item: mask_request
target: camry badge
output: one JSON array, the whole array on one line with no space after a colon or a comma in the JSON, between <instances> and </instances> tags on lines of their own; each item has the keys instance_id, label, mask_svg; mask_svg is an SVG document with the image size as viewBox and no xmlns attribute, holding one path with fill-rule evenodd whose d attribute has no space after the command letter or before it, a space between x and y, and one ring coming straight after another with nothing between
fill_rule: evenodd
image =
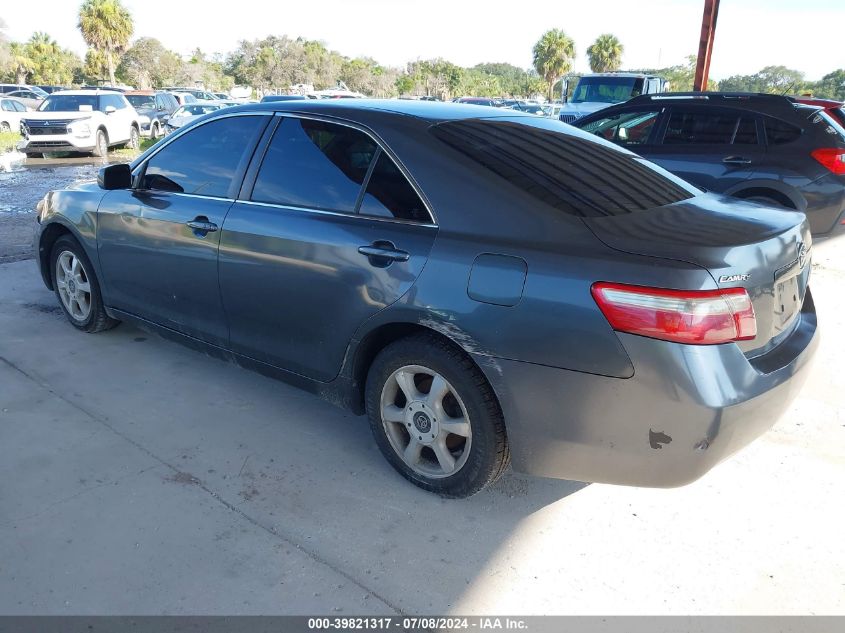
<instances>
[{"instance_id":1,"label":"camry badge","mask_svg":"<svg viewBox=\"0 0 845 633\"><path fill-rule=\"evenodd\" d=\"M806 265L807 261L807 251L805 246L803 242L799 242L797 245L797 249L799 269L803 269Z\"/></svg>"},{"instance_id":2,"label":"camry badge","mask_svg":"<svg viewBox=\"0 0 845 633\"><path fill-rule=\"evenodd\" d=\"M724 275L720 276L719 281L721 283L727 283L741 281L747 281L752 276L749 274L736 274L732 275Z\"/></svg>"}]
</instances>

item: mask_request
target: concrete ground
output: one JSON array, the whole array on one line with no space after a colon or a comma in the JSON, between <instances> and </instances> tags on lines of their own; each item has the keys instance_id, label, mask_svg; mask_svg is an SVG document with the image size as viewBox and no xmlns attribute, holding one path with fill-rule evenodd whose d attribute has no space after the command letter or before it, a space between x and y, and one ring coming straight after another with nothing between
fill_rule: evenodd
<instances>
[{"instance_id":1,"label":"concrete ground","mask_svg":"<svg viewBox=\"0 0 845 633\"><path fill-rule=\"evenodd\" d=\"M845 243L817 244L812 284L825 337L812 375L802 394L769 433L692 485L669 491L522 478L509 473L494 488L465 501L444 500L416 489L395 474L378 453L364 418L352 416L310 395L126 326L98 335L81 334L65 322L53 295L42 286L32 260L0 265L0 614L388 614L392 613L523 614L845 614L845 373L841 371L845 339Z\"/></svg>"}]
</instances>

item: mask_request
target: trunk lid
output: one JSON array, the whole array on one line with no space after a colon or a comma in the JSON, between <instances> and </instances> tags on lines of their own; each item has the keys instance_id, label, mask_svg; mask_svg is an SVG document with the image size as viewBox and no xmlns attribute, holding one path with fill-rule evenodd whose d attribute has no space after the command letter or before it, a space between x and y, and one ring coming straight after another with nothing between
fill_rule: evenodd
<instances>
[{"instance_id":1,"label":"trunk lid","mask_svg":"<svg viewBox=\"0 0 845 633\"><path fill-rule=\"evenodd\" d=\"M796 325L807 288L810 271L811 236L805 216L799 212L775 209L752 203L711 194L705 194L674 204L631 214L583 219L598 238L613 249L629 253L688 262L708 270L718 288L746 288L753 303L757 325L757 336L752 340L737 342L748 357L763 355L783 340Z\"/></svg>"}]
</instances>

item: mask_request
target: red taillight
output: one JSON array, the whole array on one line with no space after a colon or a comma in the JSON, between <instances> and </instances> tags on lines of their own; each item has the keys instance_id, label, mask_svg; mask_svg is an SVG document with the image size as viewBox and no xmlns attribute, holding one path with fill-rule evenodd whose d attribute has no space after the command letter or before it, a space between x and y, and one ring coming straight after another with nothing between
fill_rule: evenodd
<instances>
[{"instance_id":1,"label":"red taillight","mask_svg":"<svg viewBox=\"0 0 845 633\"><path fill-rule=\"evenodd\" d=\"M756 319L750 298L746 290L741 288L707 291L682 291L603 282L596 282L591 289L592 295L612 327L616 330L668 341L690 344L715 344L752 339L756 336Z\"/></svg>"},{"instance_id":2,"label":"red taillight","mask_svg":"<svg viewBox=\"0 0 845 633\"><path fill-rule=\"evenodd\" d=\"M820 148L811 152L811 156L831 172L837 175L845 175L845 149L835 148Z\"/></svg>"}]
</instances>

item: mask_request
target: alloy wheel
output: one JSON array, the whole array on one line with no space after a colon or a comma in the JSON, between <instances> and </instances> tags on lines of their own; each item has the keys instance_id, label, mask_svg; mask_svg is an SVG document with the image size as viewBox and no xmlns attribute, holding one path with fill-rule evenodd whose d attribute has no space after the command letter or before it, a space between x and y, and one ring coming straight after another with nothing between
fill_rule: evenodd
<instances>
[{"instance_id":1,"label":"alloy wheel","mask_svg":"<svg viewBox=\"0 0 845 633\"><path fill-rule=\"evenodd\" d=\"M418 474L431 478L444 478L455 474L465 465L471 449L472 434L470 421L464 404L451 384L440 374L426 367L418 365L406 365L393 372L383 387L380 404L382 423L392 448L408 467Z\"/></svg>"},{"instance_id":2,"label":"alloy wheel","mask_svg":"<svg viewBox=\"0 0 845 633\"><path fill-rule=\"evenodd\" d=\"M91 285L88 276L80 259L72 251L66 250L61 252L56 261L56 283L59 295L66 310L77 321L84 321L90 316L92 299L91 294Z\"/></svg>"}]
</instances>

